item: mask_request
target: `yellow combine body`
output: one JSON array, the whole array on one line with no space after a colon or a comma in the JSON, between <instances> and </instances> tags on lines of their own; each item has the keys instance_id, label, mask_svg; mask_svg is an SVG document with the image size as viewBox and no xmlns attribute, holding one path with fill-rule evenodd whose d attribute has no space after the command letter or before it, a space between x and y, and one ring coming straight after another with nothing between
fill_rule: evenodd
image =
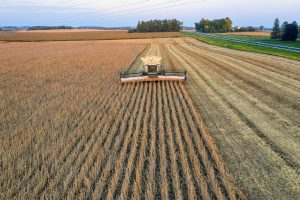
<instances>
[{"instance_id":1,"label":"yellow combine body","mask_svg":"<svg viewBox=\"0 0 300 200\"><path fill-rule=\"evenodd\" d=\"M124 72L120 73L120 79L122 83L130 82L149 81L184 81L187 79L186 76L186 71L184 70L166 70L162 67L161 62L162 57L154 56L147 56L141 58L143 64L141 70L137 72Z\"/></svg>"}]
</instances>

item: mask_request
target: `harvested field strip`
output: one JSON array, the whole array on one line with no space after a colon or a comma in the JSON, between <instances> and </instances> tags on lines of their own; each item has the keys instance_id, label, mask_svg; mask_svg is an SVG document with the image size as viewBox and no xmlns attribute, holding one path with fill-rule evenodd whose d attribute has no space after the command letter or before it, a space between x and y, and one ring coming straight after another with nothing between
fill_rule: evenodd
<instances>
[{"instance_id":1,"label":"harvested field strip","mask_svg":"<svg viewBox=\"0 0 300 200\"><path fill-rule=\"evenodd\" d=\"M298 138L299 122L299 114L300 84L296 75L299 71L299 62L286 59L248 53L233 51L207 45L188 38L171 39L169 43L164 40L159 46L166 45L165 49L168 53L163 54L163 59L169 60L169 56L176 61L178 67L184 67L188 73L187 88L208 127L209 131L217 142L220 152L225 160L225 165L233 175L234 179L237 184L248 197L263 198L272 198L277 196L294 198L298 195L295 191L299 190L299 155L298 150L299 142ZM275 188L281 188L285 185L285 194L279 191L274 193ZM269 171L263 170L267 168L274 172L269 176ZM272 177L273 181L271 181L266 177ZM292 189L287 185L293 185Z\"/></svg>"},{"instance_id":2,"label":"harvested field strip","mask_svg":"<svg viewBox=\"0 0 300 200\"><path fill-rule=\"evenodd\" d=\"M293 161L293 160L290 156L290 155L282 151L278 146L278 145L268 138L262 131L258 131L259 129L257 126L256 129L253 123L251 127L255 128L254 132L258 134L258 136L262 138L265 142L271 146L273 150L279 154L287 163L289 166L294 167L295 167L296 170L299 170L299 166L296 165L298 165L297 162ZM251 125L252 122L246 117L245 119L247 123ZM219 73L222 69L218 69L215 73ZM290 142L291 144L295 142L292 139ZM219 77L218 81L222 81L221 77ZM246 106L242 106L240 107L247 108L247 106ZM220 93L216 90L215 91L216 93ZM214 88L215 86L213 87L211 84L211 88ZM224 86L223 91L225 90L225 87ZM271 136L275 139L277 139L273 137L275 136ZM222 73L223 76L225 74L223 73ZM192 65L194 64L188 63ZM219 76L221 76L221 74L220 73ZM207 63L206 63L207 65L209 64ZM212 67L214 66L212 65L211 65ZM186 61L188 62L187 59ZM204 76L203 78L205 79ZM241 98L240 96L239 99ZM185 51L187 51L186 49ZM224 98L223 100L225 100ZM280 134L279 132L278 134ZM221 96L221 93L220 94ZM274 135L274 132L273 133Z\"/></svg>"},{"instance_id":3,"label":"harvested field strip","mask_svg":"<svg viewBox=\"0 0 300 200\"><path fill-rule=\"evenodd\" d=\"M143 198L152 199L165 197L190 198L192 199L201 196L204 198L224 198L235 199L235 194L227 175L222 169L217 168L220 166L212 156L208 156L216 153L208 152L211 148L205 147L208 141L203 141L204 137L198 137L198 142L201 141L202 147L196 148L192 141L192 133L195 137L202 132L194 132L202 129L192 121L184 121L183 124L178 121L176 116L185 115L184 120L190 119L196 117L189 112L184 114L182 109L177 108L181 105L186 108L194 109L190 103L188 106L185 99L190 97L182 97L188 93L182 91L186 89L177 83L143 83L135 86L141 88L137 102L132 104L130 100L132 106L135 105L132 109L136 117L130 118L128 131L122 143L116 143L112 149L116 149L114 156L110 156L109 163L104 164L101 177L96 183L93 197L106 197L110 199L139 197ZM171 157L171 171L165 170L169 161L164 159L166 163L161 166L162 158L166 158L165 150ZM111 175L110 174L110 166L117 166ZM157 114L165 112L165 120L159 119L163 116ZM162 144L161 137L168 138L165 144ZM154 177L165 178L161 180L166 184L159 184L160 180ZM164 131L157 134L160 126ZM176 96L178 92L182 92L180 97ZM167 184L167 180L171 180L172 184ZM164 146L165 151L158 150ZM181 153L179 155L175 154L177 150ZM196 129L189 130L188 127L192 127ZM168 136L160 136L162 133ZM150 176L142 176L147 173ZM147 108L158 108L156 109L145 109Z\"/></svg>"},{"instance_id":4,"label":"harvested field strip","mask_svg":"<svg viewBox=\"0 0 300 200\"><path fill-rule=\"evenodd\" d=\"M277 118L285 119L286 122L291 121L297 124L299 120L295 111L290 113L286 112L289 108L285 106L279 107L273 104L267 104L273 97L272 93L268 92L269 96L266 96L266 89L258 90L256 88L262 88L262 86L254 85L257 87L249 86L249 82L244 81L242 80L246 80L246 77L242 78L241 77L238 72L232 71L232 74L228 73L228 72L223 70L223 68L217 67L216 69L217 64L211 65L211 63L216 63L213 61L206 61L207 57L195 56L197 59L201 58L202 63L207 66L210 66L211 71L215 68L214 73L218 74L218 80L221 81L228 86L238 94L245 98L250 102L255 100L256 104L253 106L258 108L260 112L264 112L267 113L271 112L277 114L272 116ZM239 85L233 84L227 80L232 80L237 77L240 78ZM259 96L259 99L255 99L255 97ZM285 104L287 103L287 100L284 100ZM287 97L292 100L293 98Z\"/></svg>"},{"instance_id":5,"label":"harvested field strip","mask_svg":"<svg viewBox=\"0 0 300 200\"><path fill-rule=\"evenodd\" d=\"M207 53L214 53L217 57L221 57L225 56L228 58L234 58L247 63L266 69L271 72L280 74L285 76L299 81L300 79L300 74L298 61L291 60L278 57L274 56L264 56L260 54L248 53L237 51L229 51L225 49L219 48L217 53L216 48L209 46L203 46L203 44L198 42L192 42L189 37L188 39L181 39L187 44L195 47L199 50L201 50Z\"/></svg>"},{"instance_id":6,"label":"harvested field strip","mask_svg":"<svg viewBox=\"0 0 300 200\"><path fill-rule=\"evenodd\" d=\"M289 101L292 101L292 108L297 106L296 102L292 100L297 98L297 92L300 89L296 89L290 94L294 93L295 97L290 97L290 95L282 95L282 92L278 92L278 94L273 94L275 91L270 88L268 88L270 84L266 83L257 84L257 81L249 82L249 75L245 76L241 76L240 70L226 70L226 65L220 67L220 62L216 62L215 59L210 59L206 56L198 55L192 52L189 52L194 57L192 58L201 59L201 66L205 67L206 66L210 66L210 69L217 69L213 71L218 74L219 74L218 79L224 81L231 80L238 77L240 81L239 84L244 87L239 87L238 92L245 91L244 94L245 97L249 96L252 93L256 95L260 95L260 98L256 101L261 101L266 104L272 98L286 98L282 100L284 104L288 104ZM282 107L275 106L271 104L267 107L273 107L272 112L277 112L276 110L280 109L282 111L278 115L283 115L287 114L286 110L290 107ZM296 115L289 120L294 120L300 122ZM187 52L189 51L185 49L181 51ZM298 113L292 112L291 114L294 115ZM230 84L235 87L240 85L234 86L236 85ZM286 117L290 118L290 114ZM267 92L268 96L265 95ZM268 87L263 87L265 85Z\"/></svg>"}]
</instances>

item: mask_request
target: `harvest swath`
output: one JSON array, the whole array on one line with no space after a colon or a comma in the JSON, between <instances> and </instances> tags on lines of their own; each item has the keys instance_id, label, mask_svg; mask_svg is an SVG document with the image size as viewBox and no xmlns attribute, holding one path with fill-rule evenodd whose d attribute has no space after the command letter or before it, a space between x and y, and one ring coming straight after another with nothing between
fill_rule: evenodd
<instances>
[{"instance_id":1,"label":"harvest swath","mask_svg":"<svg viewBox=\"0 0 300 200\"><path fill-rule=\"evenodd\" d=\"M110 199L125 198L167 199L171 198L235 199L239 193L234 188L226 171L216 148L189 96L184 84L173 82L132 83L124 85L120 84L118 78L122 66L128 66L132 60L147 44L131 41L121 41L109 42L96 42L7 43L1 44L0 93L0 171L0 199L16 198L25 199L46 197L51 199L98 198Z\"/></svg>"}]
</instances>

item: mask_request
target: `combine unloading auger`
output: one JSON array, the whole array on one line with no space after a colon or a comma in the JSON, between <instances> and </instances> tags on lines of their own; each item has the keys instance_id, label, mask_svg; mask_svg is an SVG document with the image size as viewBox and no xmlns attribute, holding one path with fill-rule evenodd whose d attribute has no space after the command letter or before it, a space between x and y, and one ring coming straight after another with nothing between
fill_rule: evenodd
<instances>
[{"instance_id":1,"label":"combine unloading auger","mask_svg":"<svg viewBox=\"0 0 300 200\"><path fill-rule=\"evenodd\" d=\"M161 65L161 59L163 58L156 56L148 56L140 58L142 59L143 65L141 70L136 72L121 72L120 75L120 79L122 83L130 82L149 81L184 81L187 79L185 70L181 69L172 70L166 69Z\"/></svg>"}]
</instances>

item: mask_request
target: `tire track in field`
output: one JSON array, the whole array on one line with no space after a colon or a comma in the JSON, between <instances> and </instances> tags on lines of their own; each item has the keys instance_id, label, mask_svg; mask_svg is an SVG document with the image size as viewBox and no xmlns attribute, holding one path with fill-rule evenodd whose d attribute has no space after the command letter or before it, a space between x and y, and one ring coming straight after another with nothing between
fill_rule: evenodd
<instances>
[{"instance_id":1,"label":"tire track in field","mask_svg":"<svg viewBox=\"0 0 300 200\"><path fill-rule=\"evenodd\" d=\"M203 43L200 43L193 39L189 38L185 38L182 40L186 43L204 51L212 53L219 53L216 55L221 56L225 56L237 59L253 65L258 66L263 69L266 69L274 73L277 73L292 79L300 81L300 70L298 62L290 59L287 59L274 56L270 56L261 54L241 52L239 51L228 51L224 49L216 48L209 45L207 45L203 46Z\"/></svg>"},{"instance_id":2,"label":"tire track in field","mask_svg":"<svg viewBox=\"0 0 300 200\"><path fill-rule=\"evenodd\" d=\"M283 151L282 150L279 146L262 132L259 127L256 126L254 122L253 122L246 116L237 108L236 108L234 104L228 101L226 97L213 86L199 71L194 71L194 73L197 73L206 83L220 98L221 96L222 101L224 102L233 110L238 114L239 118L243 120L253 131L258 136L267 144L268 144L273 151L286 162L286 164L297 171L299 170L299 166L295 160L287 153ZM181 57L187 63L191 66L195 65L194 64L190 62L185 58ZM180 57L182 55L176 54ZM188 54L184 54L187 56L188 58Z\"/></svg>"},{"instance_id":3,"label":"tire track in field","mask_svg":"<svg viewBox=\"0 0 300 200\"><path fill-rule=\"evenodd\" d=\"M216 64L218 67L222 63L222 68L226 69L241 76L247 75L248 79L255 79L255 84L262 85L261 82L264 82L264 86L272 85L273 91L275 86L277 90L281 90L279 94L283 93L287 93L297 95L297 90L299 93L300 86L300 82L284 76L279 73L273 72L258 65L250 64L244 60L233 57L231 57L224 55L219 55L216 53L212 53L195 47L184 43L178 43L178 47L180 47L188 50L190 53L195 54L200 58Z\"/></svg>"},{"instance_id":4,"label":"tire track in field","mask_svg":"<svg viewBox=\"0 0 300 200\"><path fill-rule=\"evenodd\" d=\"M222 97L221 93L216 90L212 85L209 86L212 88L214 88L214 91L221 96L224 102L226 102L230 103L232 110L234 107L235 112L239 111L239 115L243 121L251 127L252 127L254 132L258 134L258 136L262 138L266 143L272 147L273 151L277 153L279 156L283 158L289 166L293 168L297 171L299 170L299 166L295 160L287 153L285 152L270 138L258 127L255 124L251 119L244 115L240 115L243 113L231 103L223 96ZM199 72L198 75L202 77L205 81L205 79ZM190 63L188 64L192 65L194 64ZM187 59L186 62L188 62Z\"/></svg>"},{"instance_id":5,"label":"tire track in field","mask_svg":"<svg viewBox=\"0 0 300 200\"><path fill-rule=\"evenodd\" d=\"M219 77L226 77L223 81L233 80L239 77L239 84L234 87L239 87L239 90L235 90L238 92L245 91L244 96L248 96L251 94L255 94L256 96L260 94L260 98L255 101L262 101L263 104L269 104L270 98L281 99L280 101L287 105L286 98L288 98L293 101L298 97L291 98L290 95L286 95L285 99L282 98L283 95L279 92L275 96L270 88L266 89L260 85L266 85L264 84L257 84L256 82L247 80L250 77L240 75L238 70L235 71L230 69L228 70L224 63L224 67L220 67L221 62L217 62L213 59L208 58L200 54L195 53L185 49L181 51L188 51L191 56L192 54L194 59L201 59L201 63L200 63L202 67L208 66L217 70L213 71L221 76ZM298 125L299 117L296 112L292 112L288 114L287 107L278 106L271 104L266 107L272 108L272 113L276 112L276 115L280 116L284 116L285 119L293 122ZM266 113L270 112L268 108L262 109L264 108L258 108ZM299 107L295 103L290 107L294 108ZM258 107L259 105L257 104L252 106ZM253 96L251 101L250 98L249 102L253 101ZM291 118L291 114L295 116ZM295 91L295 92L297 96L296 89Z\"/></svg>"},{"instance_id":6,"label":"tire track in field","mask_svg":"<svg viewBox=\"0 0 300 200\"><path fill-rule=\"evenodd\" d=\"M188 73L191 76L187 83L190 92L192 96L199 95L199 97L204 102L198 102L196 97L196 104L201 105L200 110L202 110L205 115L206 121L208 121L210 128L213 132L225 134L223 135L215 135L218 139L218 143L221 143L223 147L230 150L230 148L239 148L240 142L235 143L237 144L229 143L227 142L235 138L231 134L239 130L242 131L248 131L246 127L251 127L251 125L247 124L244 118L243 125L240 123L241 117L228 105L224 104L224 99L217 97L215 93L216 91L212 93L212 89L211 86L207 86L207 83L202 81L199 74L204 74L205 78L209 78L206 74L207 73L211 75L217 74L221 77L213 76L218 80L222 80L222 76L227 76L226 72L221 71L216 69L213 65L208 65L206 70L203 64L203 59L206 60L208 59L203 58L201 54L194 57L195 58L190 57L191 53L188 49L183 50L185 51L176 49L170 45L171 48L169 52L175 57L177 56L181 59L180 61L183 65L189 69ZM256 132L265 134L266 133L262 130L257 131L252 129L252 133L249 135L253 140L253 145L247 147L247 141L242 142L244 150L243 152L250 158L253 156L256 157L253 164L259 167L264 166L268 168L273 171L277 171L278 172L272 181L264 180L264 175L259 177L256 175L262 173L263 170L259 169L248 171L257 171L257 174L250 174L246 177L252 176L253 180L259 181L263 181L262 186L266 189L273 188L277 188L272 186L270 187L269 183L275 183L274 180L278 180L279 177L284 177L288 179L285 181L279 181L283 184L296 184L293 188L297 188L297 182L295 179L298 175L297 174L297 166L294 159L289 160L290 156L287 152L285 155L280 155L283 150L280 147L279 152L277 148L273 146L273 140L272 143L261 138L266 146L260 146L258 141L251 134ZM222 85L223 89L228 89L233 90L233 95L240 94L245 96L238 101L252 101L248 96L253 94L252 93L246 94L247 90L242 93L236 88L240 86L237 84L232 85L230 81L232 78L227 82L217 81L217 83ZM264 155L259 154L255 156L254 153L261 151L269 152L265 161L259 161ZM248 181L248 185L243 189L256 189L256 185ZM234 116L227 112L226 109L231 109L227 111L234 112L238 117L235 122L230 118ZM276 166L273 165L276 163L291 172L287 174ZM271 156L270 151L273 151L278 157L275 162L269 159L276 158ZM233 151L229 157L229 159L235 158L235 153L238 158L240 153L238 152L236 153ZM261 198L267 196L267 194L263 194L258 191L258 193L249 195L261 196ZM247 181L241 180L237 177L234 178L239 182L246 183ZM239 105L238 102L230 102L234 106ZM244 127L244 130L237 127L238 123L242 127ZM257 149L252 148L256 145L258 145L261 147ZM291 192L291 189L286 188L284 191ZM195 85L191 87L189 82L193 82ZM219 90L219 92L223 94L226 90ZM228 123L228 127L227 125L220 124L221 122ZM224 131L231 131L227 133L221 133ZM226 98L231 97L231 95L226 95ZM235 170L240 174L239 169ZM276 194L282 195L279 191ZM259 109L265 109L267 108L261 107ZM252 110L251 114L256 114ZM280 158L285 165L281 163ZM252 107L248 107L249 109L253 109ZM229 163L232 161L227 161L225 162ZM198 88L193 87L198 85ZM207 98L207 101L202 99ZM225 141L220 142L220 139ZM293 193L288 194L293 196ZM184 57L187 60L183 60ZM211 128L212 126L217 128ZM179 57L181 54L182 58ZM197 60L200 62L195 62ZM190 62L187 64L188 60ZM284 115L287 117L289 115ZM243 138L243 133L241 139ZM251 151L253 155L250 154ZM247 163L249 163L246 158ZM259 135L263 137L265 136ZM253 149L252 151L249 149Z\"/></svg>"}]
</instances>

